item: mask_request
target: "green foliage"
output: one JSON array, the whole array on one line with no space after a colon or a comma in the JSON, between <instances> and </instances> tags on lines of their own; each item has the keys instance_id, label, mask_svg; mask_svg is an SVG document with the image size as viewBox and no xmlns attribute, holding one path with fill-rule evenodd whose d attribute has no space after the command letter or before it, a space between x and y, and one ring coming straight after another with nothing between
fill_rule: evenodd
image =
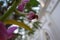
<instances>
[{"instance_id":1,"label":"green foliage","mask_svg":"<svg viewBox=\"0 0 60 40\"><path fill-rule=\"evenodd\" d=\"M39 4L40 3L36 0L29 0L31 1L27 4L29 4L33 7L37 7Z\"/></svg>"},{"instance_id":2,"label":"green foliage","mask_svg":"<svg viewBox=\"0 0 60 40\"><path fill-rule=\"evenodd\" d=\"M9 10L5 11L7 12L5 13L4 14L1 18L0 20L3 21L5 21L6 20L9 15L10 17L10 14L14 11L21 0L20 1L18 0L19 1L14 1L14 2Z\"/></svg>"},{"instance_id":3,"label":"green foliage","mask_svg":"<svg viewBox=\"0 0 60 40\"><path fill-rule=\"evenodd\" d=\"M20 28L23 28L27 30L31 30L28 33L29 36L30 34L34 34L35 29L31 28L25 24L23 21L24 21L24 18L21 19L19 19L20 17L25 17L27 15L23 14L23 12L20 12L16 8L18 6L19 3L19 1L21 1L21 0L11 0L13 2L10 4L10 2L7 2L8 3L8 6L11 6L11 8L9 8L9 10L6 11L4 14L4 15L0 16L0 21L3 21L5 24L15 24L20 26ZM36 13L37 12L32 9L32 7L37 7L39 5L39 2L37 0L30 0L30 2L26 4L25 9L27 9L27 11L26 11L28 13L29 11L32 11ZM17 15L17 17L15 17L17 20L14 19L14 20L7 20L8 17L10 16L10 14L12 14L13 12L15 12L15 14ZM34 24L33 24L34 28L36 28L37 29L39 27L39 24L40 22L37 21L37 22L34 22ZM19 34L15 34L16 36L14 39L17 37ZM17 20L20 20L21 22L18 22ZM0 5L3 5L3 4L0 4ZM18 17L18 16L20 16ZM7 8L8 9L8 8Z\"/></svg>"},{"instance_id":4,"label":"green foliage","mask_svg":"<svg viewBox=\"0 0 60 40\"><path fill-rule=\"evenodd\" d=\"M31 31L27 33L29 34L27 35L33 35L35 31Z\"/></svg>"},{"instance_id":5,"label":"green foliage","mask_svg":"<svg viewBox=\"0 0 60 40\"><path fill-rule=\"evenodd\" d=\"M35 27L32 27L38 29L40 22L36 21L38 22L34 22L33 25Z\"/></svg>"},{"instance_id":6,"label":"green foliage","mask_svg":"<svg viewBox=\"0 0 60 40\"><path fill-rule=\"evenodd\" d=\"M32 7L37 7L40 3L36 0L30 0L29 4L28 2L25 8L25 9L29 10L26 12L33 11L35 10L32 10Z\"/></svg>"}]
</instances>

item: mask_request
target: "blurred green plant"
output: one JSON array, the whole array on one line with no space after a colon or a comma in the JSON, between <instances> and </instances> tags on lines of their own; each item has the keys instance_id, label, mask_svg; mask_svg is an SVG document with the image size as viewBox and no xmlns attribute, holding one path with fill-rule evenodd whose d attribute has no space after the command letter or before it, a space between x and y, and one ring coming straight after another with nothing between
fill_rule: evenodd
<instances>
[{"instance_id":1,"label":"blurred green plant","mask_svg":"<svg viewBox=\"0 0 60 40\"><path fill-rule=\"evenodd\" d=\"M26 19L30 24L31 20L33 20L33 18L31 20L28 20L28 18L26 16L28 16L29 12L31 11L34 12L34 15L32 15L33 13L30 16L32 15L32 17L34 17L35 20L35 17L37 17L36 19L38 19L38 15L36 15L36 11L33 10L32 7L38 7L38 6L40 3L37 0L34 0L32 1L32 0L30 0L30 1L28 0L29 2L26 1L26 0L10 0L8 1L8 0L6 0L7 6L3 8L2 6L4 4L3 1L0 1L0 8L7 9L3 11L3 10L0 10L0 14L2 14L2 15L0 16L0 22L3 22L5 25L8 25L8 24L15 24L15 25L18 25L20 28L24 28L26 32L26 30L29 30L28 35L30 35L30 34L34 34L34 32L35 30L32 29L32 28L30 28L30 26L28 26L29 25L24 23L24 21L25 19L24 18L26 18ZM38 20L37 22L35 22L32 24L34 28L38 28L39 24ZM14 16L12 17L13 19L11 19L9 18L11 16L11 13ZM23 5L19 6L20 4L23 3ZM24 18L20 19L20 17L24 17ZM16 37L14 39L19 35L17 34ZM22 11L18 11L22 9ZM24 11L27 10L27 11ZM9 7L11 7L9 8ZM20 7L18 8L18 7ZM20 8L22 8L20 9ZM3 12L3 14L2 13ZM23 8L24 8L24 9ZM19 9L19 10L18 10ZM2 11L2 12L1 12ZM35 15L35 16L34 16ZM18 21L19 20L19 21ZM14 34L15 35L15 34Z\"/></svg>"}]
</instances>

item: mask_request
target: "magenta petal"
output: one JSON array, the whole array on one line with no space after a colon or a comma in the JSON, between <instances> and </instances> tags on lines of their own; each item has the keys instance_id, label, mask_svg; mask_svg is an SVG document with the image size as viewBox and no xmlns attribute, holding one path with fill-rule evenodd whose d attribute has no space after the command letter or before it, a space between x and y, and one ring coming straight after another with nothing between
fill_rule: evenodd
<instances>
[{"instance_id":1,"label":"magenta petal","mask_svg":"<svg viewBox=\"0 0 60 40\"><path fill-rule=\"evenodd\" d=\"M11 38L13 34L13 32L18 28L16 27L12 27L7 30L8 36L8 38Z\"/></svg>"},{"instance_id":2,"label":"magenta petal","mask_svg":"<svg viewBox=\"0 0 60 40\"><path fill-rule=\"evenodd\" d=\"M22 12L23 12L25 5L26 4L22 3L18 6L18 10Z\"/></svg>"},{"instance_id":3,"label":"magenta petal","mask_svg":"<svg viewBox=\"0 0 60 40\"><path fill-rule=\"evenodd\" d=\"M35 13L31 11L30 11L28 15L27 16L29 17L26 17L30 20L34 19L35 17Z\"/></svg>"},{"instance_id":4,"label":"magenta petal","mask_svg":"<svg viewBox=\"0 0 60 40\"><path fill-rule=\"evenodd\" d=\"M0 40L7 40L7 31L4 24L1 22L0 23Z\"/></svg>"},{"instance_id":5,"label":"magenta petal","mask_svg":"<svg viewBox=\"0 0 60 40\"><path fill-rule=\"evenodd\" d=\"M26 4L27 3L31 0L22 0L22 1L18 7L18 10L22 12L24 11L24 8Z\"/></svg>"}]
</instances>

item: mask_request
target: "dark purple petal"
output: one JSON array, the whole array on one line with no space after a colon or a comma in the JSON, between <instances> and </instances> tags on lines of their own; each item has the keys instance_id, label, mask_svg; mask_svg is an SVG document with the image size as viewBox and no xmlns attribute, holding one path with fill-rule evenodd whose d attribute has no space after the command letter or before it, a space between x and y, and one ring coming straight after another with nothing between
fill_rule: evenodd
<instances>
[{"instance_id":1,"label":"dark purple petal","mask_svg":"<svg viewBox=\"0 0 60 40\"><path fill-rule=\"evenodd\" d=\"M26 4L27 3L31 0L22 0L22 1L18 7L18 10L22 12L24 11L24 8Z\"/></svg>"},{"instance_id":2,"label":"dark purple petal","mask_svg":"<svg viewBox=\"0 0 60 40\"><path fill-rule=\"evenodd\" d=\"M28 15L27 16L28 19L31 20L35 18L35 13L31 11L30 11Z\"/></svg>"},{"instance_id":3,"label":"dark purple petal","mask_svg":"<svg viewBox=\"0 0 60 40\"><path fill-rule=\"evenodd\" d=\"M24 11L25 4L23 3L22 3L18 6L18 10L22 12Z\"/></svg>"},{"instance_id":4,"label":"dark purple petal","mask_svg":"<svg viewBox=\"0 0 60 40\"><path fill-rule=\"evenodd\" d=\"M16 27L12 27L7 30L8 36L8 38L11 38L13 34L13 32L18 28Z\"/></svg>"},{"instance_id":5,"label":"dark purple petal","mask_svg":"<svg viewBox=\"0 0 60 40\"><path fill-rule=\"evenodd\" d=\"M5 26L1 21L0 23L0 40L7 40L7 31Z\"/></svg>"},{"instance_id":6,"label":"dark purple petal","mask_svg":"<svg viewBox=\"0 0 60 40\"><path fill-rule=\"evenodd\" d=\"M31 20L36 18L37 19L38 19L38 15L37 15L32 11L30 11L27 16L28 20Z\"/></svg>"}]
</instances>

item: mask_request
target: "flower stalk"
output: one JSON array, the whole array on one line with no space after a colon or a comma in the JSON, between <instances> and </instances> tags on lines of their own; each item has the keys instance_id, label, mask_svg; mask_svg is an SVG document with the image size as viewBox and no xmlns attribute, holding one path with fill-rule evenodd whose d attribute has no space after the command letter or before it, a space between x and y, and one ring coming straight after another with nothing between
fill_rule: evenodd
<instances>
[{"instance_id":1,"label":"flower stalk","mask_svg":"<svg viewBox=\"0 0 60 40\"><path fill-rule=\"evenodd\" d=\"M10 9L6 11L2 17L1 16L0 21L5 21L10 15L16 8L17 6L21 1L22 0L15 0Z\"/></svg>"}]
</instances>

